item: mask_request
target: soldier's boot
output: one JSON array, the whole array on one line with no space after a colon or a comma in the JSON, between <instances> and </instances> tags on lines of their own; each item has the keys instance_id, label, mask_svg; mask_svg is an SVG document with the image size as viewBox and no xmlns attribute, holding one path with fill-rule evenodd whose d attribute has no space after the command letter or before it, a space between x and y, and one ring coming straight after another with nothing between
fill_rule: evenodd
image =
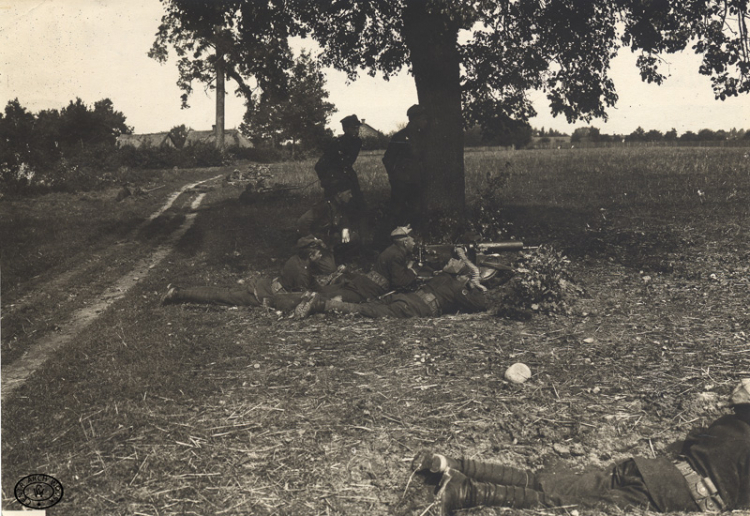
<instances>
[{"instance_id":1,"label":"soldier's boot","mask_svg":"<svg viewBox=\"0 0 750 516\"><path fill-rule=\"evenodd\" d=\"M295 309L295 317L300 319L308 317L310 315L317 313L322 313L324 310L326 302L321 296L316 293L306 299L304 297Z\"/></svg>"},{"instance_id":2,"label":"soldier's boot","mask_svg":"<svg viewBox=\"0 0 750 516\"><path fill-rule=\"evenodd\" d=\"M460 466L459 461L442 455L433 453L430 449L421 449L412 461L412 470L416 472L425 472L429 471L433 473L443 472L449 467L455 470L462 471Z\"/></svg>"},{"instance_id":3,"label":"soldier's boot","mask_svg":"<svg viewBox=\"0 0 750 516\"><path fill-rule=\"evenodd\" d=\"M555 506L547 498L543 492L520 486L509 486L483 482L472 479L457 471L448 468L443 474L438 493L441 503L441 514L448 515L459 509L481 506L502 506L516 508L529 508L550 507Z\"/></svg>"},{"instance_id":4,"label":"soldier's boot","mask_svg":"<svg viewBox=\"0 0 750 516\"><path fill-rule=\"evenodd\" d=\"M178 303L181 301L180 297L180 287L170 284L167 287L167 293L162 297L161 302L162 305L166 305Z\"/></svg>"},{"instance_id":5,"label":"soldier's boot","mask_svg":"<svg viewBox=\"0 0 750 516\"><path fill-rule=\"evenodd\" d=\"M424 471L429 469L433 473L445 472L448 468L459 471L466 476L478 481L504 485L509 485L527 487L534 489L539 489L539 483L536 475L532 471L509 467L497 463L485 462L464 458L456 459L433 453L429 450L422 450L412 462L412 466L415 471Z\"/></svg>"}]
</instances>

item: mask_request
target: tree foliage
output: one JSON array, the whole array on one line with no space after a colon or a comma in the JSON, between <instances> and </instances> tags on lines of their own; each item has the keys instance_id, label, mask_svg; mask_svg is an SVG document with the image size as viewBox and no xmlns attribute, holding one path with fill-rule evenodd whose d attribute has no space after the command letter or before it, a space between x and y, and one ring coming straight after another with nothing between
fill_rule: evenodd
<instances>
[{"instance_id":1,"label":"tree foliage","mask_svg":"<svg viewBox=\"0 0 750 516\"><path fill-rule=\"evenodd\" d=\"M184 145L188 135L189 130L184 124L183 124L172 127L169 132L169 135L176 148L182 149Z\"/></svg>"},{"instance_id":2,"label":"tree foliage","mask_svg":"<svg viewBox=\"0 0 750 516\"><path fill-rule=\"evenodd\" d=\"M240 128L243 133L250 136L256 143L269 140L277 144L290 140L294 146L300 141L306 149L316 146L327 136L326 125L335 109L334 105L327 101L329 94L325 89L326 79L319 63L314 60L309 53L303 52L289 72L286 81L286 90L283 95L274 90L262 92L257 100L249 103Z\"/></svg>"},{"instance_id":3,"label":"tree foliage","mask_svg":"<svg viewBox=\"0 0 750 516\"><path fill-rule=\"evenodd\" d=\"M461 212L464 206L463 127L487 126L498 118L525 121L536 113L526 93L533 89L545 91L552 113L571 121L606 117L606 109L615 105L618 97L609 74L611 59L624 47L638 53L637 67L643 80L660 84L665 80L660 55L677 52L690 47L704 58L698 72L711 77L715 97L722 99L750 91L750 53L747 30L749 0L571 0L497 2L488 0L449 2L439 0L271 0L161 0L168 6L152 53L164 60L169 43L178 51L182 79L206 79L206 51L218 32L234 73L255 78L262 89L284 83L282 70L290 67L288 36L311 36L322 45L322 62L346 72L353 80L361 70L390 77L405 67L414 75L420 104L425 107L432 126L428 135L424 182L427 191L425 208Z\"/></svg>"}]
</instances>

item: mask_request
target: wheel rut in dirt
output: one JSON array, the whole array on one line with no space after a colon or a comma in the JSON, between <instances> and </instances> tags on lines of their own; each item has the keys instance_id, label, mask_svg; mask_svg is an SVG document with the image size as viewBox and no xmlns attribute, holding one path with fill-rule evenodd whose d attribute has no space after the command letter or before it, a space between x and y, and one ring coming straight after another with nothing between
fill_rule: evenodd
<instances>
[{"instance_id":1,"label":"wheel rut in dirt","mask_svg":"<svg viewBox=\"0 0 750 516\"><path fill-rule=\"evenodd\" d=\"M24 355L7 366L2 367L1 399L6 400L8 396L26 381L50 356L72 340L114 303L120 299L168 255L180 239L192 226L197 215L196 211L206 194L196 192L183 222L173 231L154 250L145 252L135 263L131 270L111 284L102 292L94 297L82 308L75 311L59 328L58 332L45 335L31 345ZM93 267L90 262L60 275L42 289L29 294L13 306L13 311L18 311L31 304L40 296L51 289L64 289L72 284L75 278L85 274L86 270ZM129 238L134 237L141 231L171 208L180 196L200 185L216 180L222 176L216 176L205 180L187 184L170 195L162 206L131 232ZM108 260L118 252L115 247L98 257L97 262Z\"/></svg>"}]
</instances>

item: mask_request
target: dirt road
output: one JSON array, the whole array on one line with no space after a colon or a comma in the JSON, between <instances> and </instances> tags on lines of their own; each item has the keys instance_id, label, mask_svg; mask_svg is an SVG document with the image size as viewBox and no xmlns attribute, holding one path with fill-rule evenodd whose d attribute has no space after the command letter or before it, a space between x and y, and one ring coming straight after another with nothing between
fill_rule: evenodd
<instances>
[{"instance_id":1,"label":"dirt road","mask_svg":"<svg viewBox=\"0 0 750 516\"><path fill-rule=\"evenodd\" d=\"M139 247L133 261L134 265L130 271L114 280L102 291L85 301L85 306L75 311L63 322L57 325L59 331L44 335L28 348L22 357L7 366L2 367L0 395L4 401L36 370L52 355L74 339L82 331L113 304L121 298L167 256L175 244L193 225L196 215L195 211L206 196L196 188L209 185L222 176L216 176L206 180L188 183L171 194L163 205L132 231L129 240L131 241L150 224L165 214L181 197L186 196L185 203L188 207L188 212L181 224L170 231L159 246L154 249ZM68 270L40 289L32 291L10 307L10 314L20 311L37 302L40 296L51 290L69 290L76 278L86 273L86 269L94 270L96 263L84 262L78 267ZM97 262L106 262L121 250L112 247L105 253L97 255Z\"/></svg>"}]
</instances>

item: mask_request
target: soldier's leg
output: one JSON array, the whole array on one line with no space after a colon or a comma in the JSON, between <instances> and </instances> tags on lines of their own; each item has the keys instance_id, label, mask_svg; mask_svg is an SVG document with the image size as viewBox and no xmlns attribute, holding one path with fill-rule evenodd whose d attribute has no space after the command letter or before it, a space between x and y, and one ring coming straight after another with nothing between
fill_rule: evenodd
<instances>
[{"instance_id":1,"label":"soldier's leg","mask_svg":"<svg viewBox=\"0 0 750 516\"><path fill-rule=\"evenodd\" d=\"M304 293L300 292L293 292L295 293L276 294L272 297L268 299L268 306L284 312L289 312L293 311L303 298Z\"/></svg>"},{"instance_id":2,"label":"soldier's leg","mask_svg":"<svg viewBox=\"0 0 750 516\"><path fill-rule=\"evenodd\" d=\"M543 492L525 487L501 485L477 481L466 476L460 472L448 468L444 474L440 484L440 492L443 514L452 514L454 510L480 506L503 506L517 508L555 507L557 503L547 497Z\"/></svg>"},{"instance_id":3,"label":"soldier's leg","mask_svg":"<svg viewBox=\"0 0 750 516\"><path fill-rule=\"evenodd\" d=\"M361 303L365 301L365 299L356 289L352 288L345 283L341 284L334 283L333 284L322 287L320 293L324 298L329 300L334 298L339 297L341 301L349 303Z\"/></svg>"},{"instance_id":4,"label":"soldier's leg","mask_svg":"<svg viewBox=\"0 0 750 516\"><path fill-rule=\"evenodd\" d=\"M230 305L235 306L259 306L260 303L252 292L245 288L234 288L212 287L195 287L183 289L172 287L162 301L163 304L189 303L210 304Z\"/></svg>"},{"instance_id":5,"label":"soldier's leg","mask_svg":"<svg viewBox=\"0 0 750 516\"><path fill-rule=\"evenodd\" d=\"M530 470L515 468L492 462L486 462L465 458L456 459L433 453L428 450L423 450L418 454L413 463L415 470L429 470L434 473L444 472L449 468L456 470L477 481L486 482L503 485L528 487L539 490L541 486L535 473Z\"/></svg>"}]
</instances>

